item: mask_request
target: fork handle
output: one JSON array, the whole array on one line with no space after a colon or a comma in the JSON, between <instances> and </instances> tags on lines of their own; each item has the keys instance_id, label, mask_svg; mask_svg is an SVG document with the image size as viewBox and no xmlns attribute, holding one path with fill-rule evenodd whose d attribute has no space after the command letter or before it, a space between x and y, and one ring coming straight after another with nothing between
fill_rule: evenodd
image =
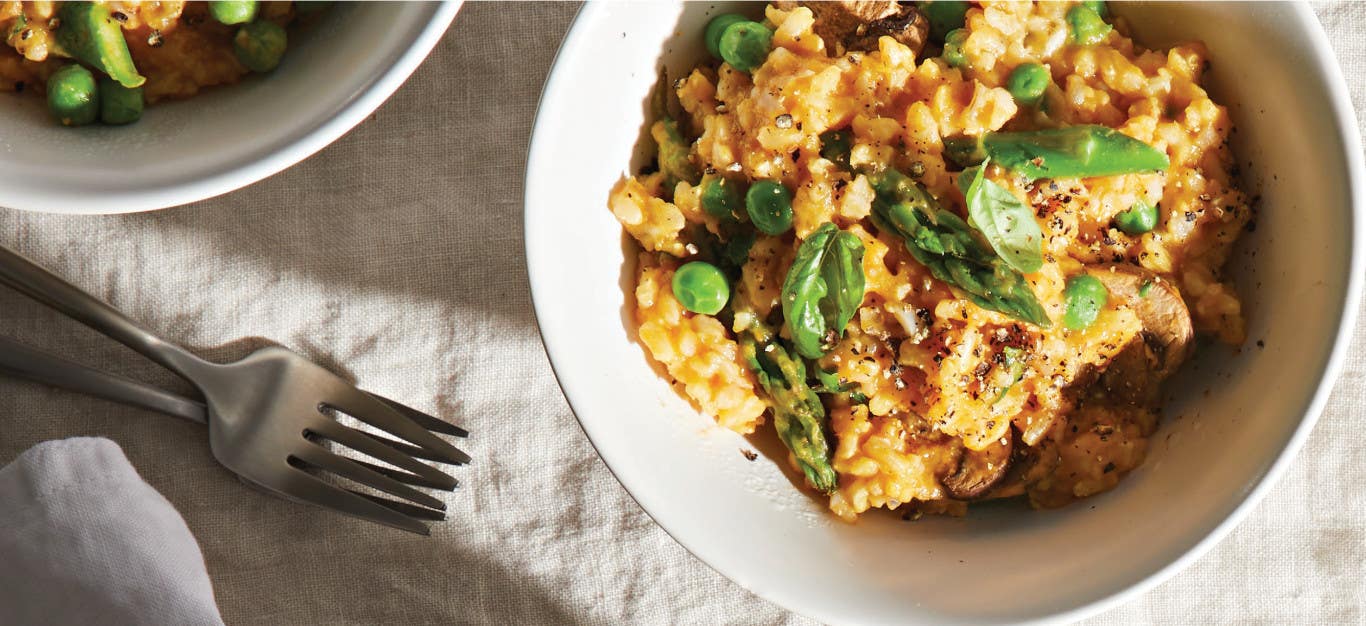
<instances>
[{"instance_id":1,"label":"fork handle","mask_svg":"<svg viewBox=\"0 0 1366 626\"><path fill-rule=\"evenodd\" d=\"M0 372L15 377L177 417L207 425L207 412L204 404L125 378L97 370L44 352L7 338L0 337Z\"/></svg>"},{"instance_id":2,"label":"fork handle","mask_svg":"<svg viewBox=\"0 0 1366 626\"><path fill-rule=\"evenodd\" d=\"M129 347L193 383L193 372L201 371L208 364L180 347L163 340L142 328L117 310L41 267L11 249L0 246L0 283L8 286L49 307L54 309Z\"/></svg>"}]
</instances>

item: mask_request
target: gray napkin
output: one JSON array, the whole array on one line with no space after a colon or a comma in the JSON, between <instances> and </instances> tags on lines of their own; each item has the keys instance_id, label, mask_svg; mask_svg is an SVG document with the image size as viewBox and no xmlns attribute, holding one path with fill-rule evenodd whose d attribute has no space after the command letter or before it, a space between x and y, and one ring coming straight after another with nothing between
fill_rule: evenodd
<instances>
[{"instance_id":1,"label":"gray napkin","mask_svg":"<svg viewBox=\"0 0 1366 626\"><path fill-rule=\"evenodd\" d=\"M157 624L222 624L200 549L180 515L165 498L141 479L116 443L103 438L76 438L38 444L0 471L0 624L21 626L31 624L91 624L114 625Z\"/></svg>"}]
</instances>

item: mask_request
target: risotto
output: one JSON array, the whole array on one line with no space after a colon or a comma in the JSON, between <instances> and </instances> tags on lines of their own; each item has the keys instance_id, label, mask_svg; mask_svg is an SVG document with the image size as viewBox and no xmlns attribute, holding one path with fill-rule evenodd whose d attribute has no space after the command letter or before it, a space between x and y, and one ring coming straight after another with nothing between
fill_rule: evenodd
<instances>
[{"instance_id":1,"label":"risotto","mask_svg":"<svg viewBox=\"0 0 1366 626\"><path fill-rule=\"evenodd\" d=\"M1236 345L1245 339L1240 300L1221 272L1234 241L1250 223L1249 199L1236 186L1228 113L1200 85L1208 61L1201 43L1150 51L1131 40L1128 25L1099 2L780 3L766 7L761 22L737 15L718 15L701 34L713 58L661 85L649 138L658 149L657 161L610 192L609 208L639 245L634 296L639 339L684 395L724 427L748 435L769 421L789 450L789 462L844 520L876 507L960 514L972 500L1023 496L1034 507L1056 507L1112 488L1142 461L1158 420L1160 385L1189 356L1196 332Z\"/></svg>"},{"instance_id":2,"label":"risotto","mask_svg":"<svg viewBox=\"0 0 1366 626\"><path fill-rule=\"evenodd\" d=\"M301 17L316 13L326 3L261 2L249 1L223 2L102 2L0 1L0 75L0 91L47 93L51 110L60 123L73 126L98 121L115 125L137 120L145 104L190 97L209 87L236 83L251 72L268 72L278 64L286 46L285 28Z\"/></svg>"}]
</instances>

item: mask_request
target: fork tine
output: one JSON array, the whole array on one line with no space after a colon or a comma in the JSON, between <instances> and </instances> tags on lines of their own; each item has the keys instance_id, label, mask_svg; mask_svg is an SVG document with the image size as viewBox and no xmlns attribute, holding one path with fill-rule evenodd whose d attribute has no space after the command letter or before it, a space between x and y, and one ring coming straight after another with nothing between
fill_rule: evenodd
<instances>
[{"instance_id":1,"label":"fork tine","mask_svg":"<svg viewBox=\"0 0 1366 626\"><path fill-rule=\"evenodd\" d=\"M414 457L447 464L460 465L467 464L471 459L470 455L457 448L455 450L458 456L452 460L447 457L443 457L430 450L370 433L359 431L378 442Z\"/></svg>"},{"instance_id":2,"label":"fork tine","mask_svg":"<svg viewBox=\"0 0 1366 626\"><path fill-rule=\"evenodd\" d=\"M436 454L423 448L377 435L373 433L362 431L358 431L377 442L392 448L404 454L420 459L437 462L443 462Z\"/></svg>"},{"instance_id":3,"label":"fork tine","mask_svg":"<svg viewBox=\"0 0 1366 626\"><path fill-rule=\"evenodd\" d=\"M430 536L430 530L426 524L385 505L352 491L330 484L294 466L282 486L270 489L290 499L307 503L373 522L425 536Z\"/></svg>"},{"instance_id":4,"label":"fork tine","mask_svg":"<svg viewBox=\"0 0 1366 626\"><path fill-rule=\"evenodd\" d=\"M378 465L357 459L351 459L352 461L369 469L405 484L434 489L443 489L442 485L415 474ZM459 483L457 479L456 486L458 487Z\"/></svg>"},{"instance_id":5,"label":"fork tine","mask_svg":"<svg viewBox=\"0 0 1366 626\"><path fill-rule=\"evenodd\" d=\"M452 464L460 464L469 460L469 456L396 410L367 393L355 388L354 392L336 402L323 402L326 406L340 411L368 424L411 443L422 447L439 456L440 461Z\"/></svg>"},{"instance_id":6,"label":"fork tine","mask_svg":"<svg viewBox=\"0 0 1366 626\"><path fill-rule=\"evenodd\" d=\"M469 432L463 428L431 415L422 412L383 396L367 391L371 396L411 419L428 430L440 433L463 438L468 437Z\"/></svg>"},{"instance_id":7,"label":"fork tine","mask_svg":"<svg viewBox=\"0 0 1366 626\"><path fill-rule=\"evenodd\" d=\"M368 494L347 490L349 492L414 518L437 522L443 521L447 518L444 512L431 510L427 508Z\"/></svg>"},{"instance_id":8,"label":"fork tine","mask_svg":"<svg viewBox=\"0 0 1366 626\"><path fill-rule=\"evenodd\" d=\"M411 472L432 482L436 489L453 490L456 484L454 478L377 440L374 436L344 425L333 420L323 418L308 428L315 434Z\"/></svg>"},{"instance_id":9,"label":"fork tine","mask_svg":"<svg viewBox=\"0 0 1366 626\"><path fill-rule=\"evenodd\" d=\"M384 492L396 497L403 498L433 509L445 510L446 506L442 501L428 494L419 491L390 477L378 473L359 465L353 461L315 445L301 447L292 454L294 458L312 467L330 472L342 477Z\"/></svg>"}]
</instances>

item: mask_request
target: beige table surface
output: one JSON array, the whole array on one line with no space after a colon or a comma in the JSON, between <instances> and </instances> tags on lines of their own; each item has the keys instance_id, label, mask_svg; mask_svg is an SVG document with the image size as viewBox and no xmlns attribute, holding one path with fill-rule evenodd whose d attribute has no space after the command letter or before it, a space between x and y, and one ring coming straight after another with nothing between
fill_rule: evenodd
<instances>
[{"instance_id":1,"label":"beige table surface","mask_svg":"<svg viewBox=\"0 0 1366 626\"><path fill-rule=\"evenodd\" d=\"M121 444L138 470L181 511L203 548L223 615L229 624L619 623L742 624L808 622L753 595L698 562L649 520L608 472L586 440L554 382L535 329L522 251L521 181L528 134L542 82L576 7L568 4L470 4L424 66L374 117L318 155L268 180L211 201L158 213L110 217L45 216L0 210L0 243L17 248L172 338L219 357L242 355L251 337L270 337L351 374L368 388L458 418L476 434L467 447L478 461L459 473L468 487L450 498L454 518L425 540L276 500L244 488L212 460L199 426L0 379L0 465L39 441L76 435L105 435ZM1366 438L1359 422L1366 385L1366 338L1359 327L1352 355L1323 420L1283 480L1233 534L1197 563L1152 592L1093 620L1097 623L1366 623L1366 499L1357 495L1366 467ZM130 353L6 291L0 293L0 333L159 384L174 382ZM1318 5L1362 110L1366 110L1366 5Z\"/></svg>"}]
</instances>

